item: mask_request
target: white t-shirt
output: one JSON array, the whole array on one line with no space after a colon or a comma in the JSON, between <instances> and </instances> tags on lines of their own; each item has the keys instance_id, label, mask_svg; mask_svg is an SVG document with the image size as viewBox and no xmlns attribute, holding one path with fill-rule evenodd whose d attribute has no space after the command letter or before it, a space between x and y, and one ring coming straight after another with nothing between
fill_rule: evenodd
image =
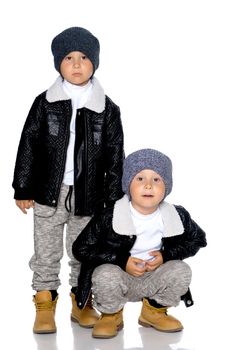
<instances>
[{"instance_id":1,"label":"white t-shirt","mask_svg":"<svg viewBox=\"0 0 233 350\"><path fill-rule=\"evenodd\" d=\"M135 210L130 201L130 209L134 226L135 226L137 234L137 238L130 252L131 256L139 258L145 260L149 260L153 258L149 253L156 250L160 250L162 243L162 239L163 235L164 227L161 214L158 208L153 214L144 215Z\"/></svg>"},{"instance_id":2,"label":"white t-shirt","mask_svg":"<svg viewBox=\"0 0 233 350\"><path fill-rule=\"evenodd\" d=\"M63 88L66 94L71 98L72 102L72 116L70 126L70 136L68 148L67 153L63 183L67 185L73 185L74 179L74 153L75 135L75 131L76 119L77 109L82 108L87 101L91 93L92 89L92 84L90 79L87 84L83 86L74 85L65 80L63 82Z\"/></svg>"}]
</instances>

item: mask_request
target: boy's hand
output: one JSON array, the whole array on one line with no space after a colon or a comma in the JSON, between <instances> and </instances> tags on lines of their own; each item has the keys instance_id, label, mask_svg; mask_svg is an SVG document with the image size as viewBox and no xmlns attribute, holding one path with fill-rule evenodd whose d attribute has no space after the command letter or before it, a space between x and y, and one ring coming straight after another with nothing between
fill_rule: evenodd
<instances>
[{"instance_id":1,"label":"boy's hand","mask_svg":"<svg viewBox=\"0 0 233 350\"><path fill-rule=\"evenodd\" d=\"M147 272L153 271L157 268L162 264L163 264L163 259L162 255L160 251L153 251L149 253L153 258L150 260L146 261L145 267Z\"/></svg>"},{"instance_id":2,"label":"boy's hand","mask_svg":"<svg viewBox=\"0 0 233 350\"><path fill-rule=\"evenodd\" d=\"M32 200L16 200L16 202L15 200L16 204L19 208L24 214L27 214L27 210L31 208L34 208L34 201Z\"/></svg>"},{"instance_id":3,"label":"boy's hand","mask_svg":"<svg viewBox=\"0 0 233 350\"><path fill-rule=\"evenodd\" d=\"M131 255L128 259L126 266L126 272L135 277L138 277L143 275L146 270L145 265L145 264L144 260L135 257L131 257Z\"/></svg>"}]
</instances>

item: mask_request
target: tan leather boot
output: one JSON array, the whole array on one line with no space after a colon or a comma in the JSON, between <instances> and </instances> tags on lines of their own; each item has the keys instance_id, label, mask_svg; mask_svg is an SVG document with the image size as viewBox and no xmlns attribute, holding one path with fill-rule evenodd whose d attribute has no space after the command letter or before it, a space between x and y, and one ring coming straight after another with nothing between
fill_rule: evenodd
<instances>
[{"instance_id":1,"label":"tan leather boot","mask_svg":"<svg viewBox=\"0 0 233 350\"><path fill-rule=\"evenodd\" d=\"M56 331L55 316L56 302L57 304L58 295L54 301L52 300L52 296L50 291L44 290L46 291L41 291L37 292L33 299L36 309L36 316L33 329L33 332L41 334L42 333L55 333Z\"/></svg>"},{"instance_id":2,"label":"tan leather boot","mask_svg":"<svg viewBox=\"0 0 233 350\"><path fill-rule=\"evenodd\" d=\"M95 324L93 329L92 336L95 338L111 338L117 335L118 331L120 331L123 327L123 309L119 311L119 312L111 314L102 314L100 318L96 324Z\"/></svg>"},{"instance_id":3,"label":"tan leather boot","mask_svg":"<svg viewBox=\"0 0 233 350\"><path fill-rule=\"evenodd\" d=\"M167 309L166 307L160 308L156 308L150 305L148 300L147 299L143 299L143 304L140 316L138 322L141 325L145 327L152 327L156 329L157 330L164 332L175 332L180 331L184 328L183 327L180 321L173 317L174 316L167 315Z\"/></svg>"},{"instance_id":4,"label":"tan leather boot","mask_svg":"<svg viewBox=\"0 0 233 350\"><path fill-rule=\"evenodd\" d=\"M78 308L75 298L75 294L71 292L70 294L72 301L71 321L76 322L81 326L87 328L92 328L99 318L99 315L92 305L92 296L90 295L86 305L83 309Z\"/></svg>"}]
</instances>

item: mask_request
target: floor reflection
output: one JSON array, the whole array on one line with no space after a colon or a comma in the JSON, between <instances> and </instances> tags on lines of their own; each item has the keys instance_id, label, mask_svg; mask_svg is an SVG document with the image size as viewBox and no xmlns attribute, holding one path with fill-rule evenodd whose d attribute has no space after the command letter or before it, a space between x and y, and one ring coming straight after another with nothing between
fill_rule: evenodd
<instances>
[{"instance_id":1,"label":"floor reflection","mask_svg":"<svg viewBox=\"0 0 233 350\"><path fill-rule=\"evenodd\" d=\"M34 339L37 345L37 350L59 350L57 344L57 335L55 334L34 334Z\"/></svg>"},{"instance_id":2,"label":"floor reflection","mask_svg":"<svg viewBox=\"0 0 233 350\"><path fill-rule=\"evenodd\" d=\"M73 350L84 350L110 350L108 349L117 350L125 350L123 349L132 350L152 350L152 348L159 350L186 350L179 348L178 344L182 337L182 332L174 333L165 333L159 332L151 328L145 328L138 325L137 329L133 324L131 331L128 326L124 329L120 331L116 337L109 339L100 339L92 338L91 334L93 330L81 328L77 324L71 323L72 330L73 334Z\"/></svg>"}]
</instances>

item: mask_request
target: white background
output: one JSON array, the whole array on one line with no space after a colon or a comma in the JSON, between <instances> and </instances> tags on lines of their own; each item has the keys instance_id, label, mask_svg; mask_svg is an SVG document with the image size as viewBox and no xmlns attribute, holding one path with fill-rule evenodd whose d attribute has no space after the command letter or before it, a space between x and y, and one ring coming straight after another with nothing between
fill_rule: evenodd
<instances>
[{"instance_id":1,"label":"white background","mask_svg":"<svg viewBox=\"0 0 233 350\"><path fill-rule=\"evenodd\" d=\"M211 339L218 349L222 340L226 346L230 344L229 323L227 315L232 315L232 261L232 153L233 71L233 1L183 0L158 1L154 0L82 1L43 0L39 1L9 1L0 4L0 16L1 126L0 130L1 174L1 216L2 220L0 262L1 275L0 301L1 331L11 345L6 348L13 349L13 343L20 348L37 348L31 333L34 311L31 301L31 273L27 263L33 252L32 212L24 216L14 205L12 183L15 158L20 135L28 111L36 95L48 88L57 77L50 48L52 37L70 26L83 26L97 36L101 44L100 66L96 74L107 94L120 106L125 135L125 155L140 148L149 147L158 149L171 157L174 169L174 185L172 193L167 200L174 203L183 205L206 232L209 245L189 261L193 271L192 291L195 296L196 307L199 311L196 322L203 321L202 336L207 342ZM64 256L60 294L68 295L68 270ZM196 309L187 312L187 323L192 324ZM70 312L70 301L66 295L67 301L65 314ZM189 349L196 349L191 343ZM73 341L67 339L67 345ZM208 348L203 344L202 350Z\"/></svg>"}]
</instances>

